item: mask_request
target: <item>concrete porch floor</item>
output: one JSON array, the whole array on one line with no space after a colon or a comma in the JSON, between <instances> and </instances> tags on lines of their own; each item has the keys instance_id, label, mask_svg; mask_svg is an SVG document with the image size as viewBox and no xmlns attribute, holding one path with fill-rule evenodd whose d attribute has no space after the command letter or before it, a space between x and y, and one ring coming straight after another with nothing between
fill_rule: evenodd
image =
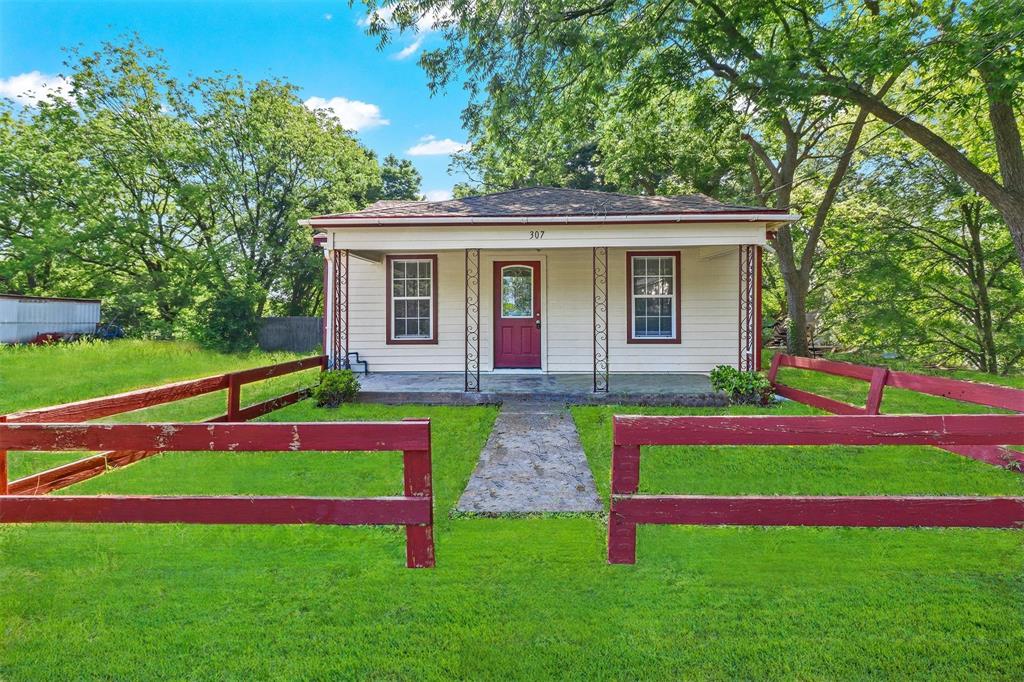
<instances>
[{"instance_id":1,"label":"concrete porch floor","mask_svg":"<svg viewBox=\"0 0 1024 682\"><path fill-rule=\"evenodd\" d=\"M359 375L362 388L359 401L390 404L420 403L427 404L499 404L507 400L531 399L540 402L561 402L571 404L626 404L700 406L715 406L728 404L725 396L712 391L707 377L702 375L662 374L612 374L609 393L594 394L592 374L480 373L481 392L464 392L464 375L460 373L420 372L391 372Z\"/></svg>"}]
</instances>

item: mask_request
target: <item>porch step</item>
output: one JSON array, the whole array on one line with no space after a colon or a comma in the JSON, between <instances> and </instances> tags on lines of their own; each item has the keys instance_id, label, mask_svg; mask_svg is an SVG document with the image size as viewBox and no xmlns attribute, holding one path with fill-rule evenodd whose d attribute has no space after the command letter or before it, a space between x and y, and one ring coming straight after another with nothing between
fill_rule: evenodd
<instances>
[{"instance_id":1,"label":"porch step","mask_svg":"<svg viewBox=\"0 0 1024 682\"><path fill-rule=\"evenodd\" d=\"M369 366L366 360L361 359L358 352L348 352L348 360L350 368L355 372L361 372L365 375L369 375Z\"/></svg>"}]
</instances>

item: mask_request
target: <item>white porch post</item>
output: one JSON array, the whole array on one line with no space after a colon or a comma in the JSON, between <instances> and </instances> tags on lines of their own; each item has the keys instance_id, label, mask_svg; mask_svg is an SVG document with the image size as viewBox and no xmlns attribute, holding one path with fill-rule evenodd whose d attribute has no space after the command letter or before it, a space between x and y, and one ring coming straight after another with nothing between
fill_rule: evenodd
<instances>
[{"instance_id":1,"label":"white porch post","mask_svg":"<svg viewBox=\"0 0 1024 682\"><path fill-rule=\"evenodd\" d=\"M348 288L349 254L347 250L339 249L331 249L324 252L326 256L325 291L325 326L324 351L327 356L329 369L349 369L348 351L349 347L348 330Z\"/></svg>"},{"instance_id":2,"label":"white porch post","mask_svg":"<svg viewBox=\"0 0 1024 682\"><path fill-rule=\"evenodd\" d=\"M480 390L480 249L474 249L466 248L465 253L465 367L464 374L465 378L464 389L467 392Z\"/></svg>"},{"instance_id":3,"label":"white porch post","mask_svg":"<svg viewBox=\"0 0 1024 682\"><path fill-rule=\"evenodd\" d=\"M756 245L740 245L739 250L739 280L738 303L739 344L737 368L744 371L760 370L761 330L761 264L762 258L761 247Z\"/></svg>"},{"instance_id":4,"label":"white porch post","mask_svg":"<svg viewBox=\"0 0 1024 682\"><path fill-rule=\"evenodd\" d=\"M609 356L608 295L608 247L593 247L592 251L593 265L593 389L595 393L608 393L610 385Z\"/></svg>"}]
</instances>

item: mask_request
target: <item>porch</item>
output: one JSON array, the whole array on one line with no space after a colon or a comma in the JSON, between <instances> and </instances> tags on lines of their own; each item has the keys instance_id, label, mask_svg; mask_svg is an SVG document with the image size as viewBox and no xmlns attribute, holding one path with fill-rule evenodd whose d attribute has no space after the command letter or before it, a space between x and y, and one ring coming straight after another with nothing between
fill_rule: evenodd
<instances>
[{"instance_id":1,"label":"porch","mask_svg":"<svg viewBox=\"0 0 1024 682\"><path fill-rule=\"evenodd\" d=\"M497 372L480 374L478 391L465 391L465 375L451 372L386 372L360 376L362 389L359 400L363 402L390 404L406 404L411 403L453 405L496 404L528 397L533 401L557 402L576 405L622 404L674 406L718 406L728 404L724 396L713 391L706 376L697 374L613 374L605 392L595 392L592 373L552 374L533 372Z\"/></svg>"}]
</instances>

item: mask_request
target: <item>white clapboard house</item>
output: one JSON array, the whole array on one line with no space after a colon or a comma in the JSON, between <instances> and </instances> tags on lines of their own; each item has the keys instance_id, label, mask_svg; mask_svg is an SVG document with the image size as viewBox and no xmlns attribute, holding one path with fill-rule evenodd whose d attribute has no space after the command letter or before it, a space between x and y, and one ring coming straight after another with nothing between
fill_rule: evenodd
<instances>
[{"instance_id":1,"label":"white clapboard house","mask_svg":"<svg viewBox=\"0 0 1024 682\"><path fill-rule=\"evenodd\" d=\"M325 254L325 301L324 347L332 366L343 367L356 352L378 372L447 372L464 374L466 390L478 390L493 372L593 374L596 391L605 389L610 375L620 373L706 373L720 363L755 369L759 364L762 249L780 226L798 218L783 211L720 203L702 195L650 197L561 188L535 187L447 201L380 201L360 211L306 219Z\"/></svg>"}]
</instances>

